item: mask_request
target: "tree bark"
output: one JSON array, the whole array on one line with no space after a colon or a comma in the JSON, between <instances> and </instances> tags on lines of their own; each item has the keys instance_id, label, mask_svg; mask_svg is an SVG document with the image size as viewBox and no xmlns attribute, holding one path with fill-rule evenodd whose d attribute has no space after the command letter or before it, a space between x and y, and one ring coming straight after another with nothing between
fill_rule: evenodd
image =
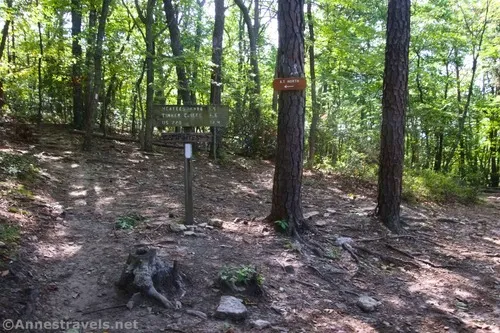
<instances>
[{"instance_id":1,"label":"tree bark","mask_svg":"<svg viewBox=\"0 0 500 333\"><path fill-rule=\"evenodd\" d=\"M224 0L215 0L215 17L212 41L212 66L211 81L210 104L215 105L220 105L222 102L222 67L223 45L223 39L225 19L225 15ZM217 154L220 155L221 141L220 129L216 129L212 127L211 131L214 136L214 140L212 141L210 155L215 158Z\"/></svg>"},{"instance_id":2,"label":"tree bark","mask_svg":"<svg viewBox=\"0 0 500 333\"><path fill-rule=\"evenodd\" d=\"M99 21L94 54L94 77L93 84L90 89L90 93L88 97L88 104L84 122L86 135L84 135L83 150L90 151L92 147L92 137L94 120L94 116L96 113L98 101L98 95L100 91L102 78L102 52L105 32L105 28L111 3L112 0L103 0Z\"/></svg>"},{"instance_id":3,"label":"tree bark","mask_svg":"<svg viewBox=\"0 0 500 333\"><path fill-rule=\"evenodd\" d=\"M408 83L408 73L410 30L410 0L390 0L388 8L385 61L383 98L382 103L381 150L379 170L378 199L378 204L376 213L382 223L392 231L397 233L401 231L400 214L400 208L402 187L404 148L405 116L407 105Z\"/></svg>"},{"instance_id":4,"label":"tree bark","mask_svg":"<svg viewBox=\"0 0 500 333\"><path fill-rule=\"evenodd\" d=\"M181 39L180 32L173 5L171 0L163 0L165 14L170 35L172 53L175 59L176 71L178 79L178 87L179 91L178 93L181 97L182 101L184 105L191 105L192 103L189 82L185 67L182 57L184 53Z\"/></svg>"},{"instance_id":5,"label":"tree bark","mask_svg":"<svg viewBox=\"0 0 500 333\"><path fill-rule=\"evenodd\" d=\"M259 70L257 48L258 30L260 26L258 13L255 13L254 22L253 25L249 10L245 5L242 0L234 0L236 5L238 6L242 14L245 23L247 27L250 50L250 61L251 69L250 78L253 82L251 89L250 104L249 106L252 118L251 121L254 124L253 129L254 133L250 149L252 154L256 154L259 149L261 138L261 109L260 105L261 91L260 73ZM256 0L255 6L258 6L258 0Z\"/></svg>"},{"instance_id":6,"label":"tree bark","mask_svg":"<svg viewBox=\"0 0 500 333\"><path fill-rule=\"evenodd\" d=\"M37 22L38 32L38 43L39 48L38 67L38 107L37 122L39 125L42 121L43 94L42 62L44 54L43 45L42 33L41 22L39 21ZM36 0L36 5L38 8L39 4L38 0Z\"/></svg>"},{"instance_id":7,"label":"tree bark","mask_svg":"<svg viewBox=\"0 0 500 333\"><path fill-rule=\"evenodd\" d=\"M72 29L72 54L73 58L72 72L73 102L73 127L76 129L83 129L83 99L82 76L82 48L79 41L81 32L82 20L82 6L80 0L71 0L71 7Z\"/></svg>"},{"instance_id":8,"label":"tree bark","mask_svg":"<svg viewBox=\"0 0 500 333\"><path fill-rule=\"evenodd\" d=\"M312 0L308 0L307 5L307 14L309 33L310 44L309 51L310 79L311 77L311 98L312 116L310 129L309 136L309 145L308 168L312 168L314 166L314 162L316 147L317 134L317 130L319 119L319 107L317 99L316 86L315 64L314 43L315 42L314 27L312 12Z\"/></svg>"},{"instance_id":9,"label":"tree bark","mask_svg":"<svg viewBox=\"0 0 500 333\"><path fill-rule=\"evenodd\" d=\"M2 34L0 42L0 60L2 59L3 53L4 52L8 36L9 26L11 23L10 17L8 15L7 18L4 23L4 25L2 29ZM7 5L7 9L10 10L12 7L12 0L8 0L6 1Z\"/></svg>"},{"instance_id":10,"label":"tree bark","mask_svg":"<svg viewBox=\"0 0 500 333\"><path fill-rule=\"evenodd\" d=\"M282 91L279 96L277 145L276 162L274 175L271 214L266 219L270 221L287 220L287 234L292 235L300 233L306 226L303 216L301 197L302 169L304 146L305 98L305 91ZM304 0L278 0L279 57L280 61L278 71L278 77L304 77L305 56L304 43Z\"/></svg>"}]
</instances>

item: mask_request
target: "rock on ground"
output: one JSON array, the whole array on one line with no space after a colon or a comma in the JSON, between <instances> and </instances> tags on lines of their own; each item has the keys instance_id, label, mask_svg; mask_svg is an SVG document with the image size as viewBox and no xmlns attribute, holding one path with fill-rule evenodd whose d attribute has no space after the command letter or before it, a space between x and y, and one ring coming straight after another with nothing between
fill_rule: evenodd
<instances>
[{"instance_id":1,"label":"rock on ground","mask_svg":"<svg viewBox=\"0 0 500 333\"><path fill-rule=\"evenodd\" d=\"M268 321L263 320L259 319L258 320L254 320L250 322L251 327L261 330L263 329L271 326L271 323Z\"/></svg>"},{"instance_id":2,"label":"rock on ground","mask_svg":"<svg viewBox=\"0 0 500 333\"><path fill-rule=\"evenodd\" d=\"M227 319L242 320L246 318L248 313L247 309L240 299L232 296L222 296L218 307L215 314L215 317L221 319Z\"/></svg>"},{"instance_id":3,"label":"rock on ground","mask_svg":"<svg viewBox=\"0 0 500 333\"><path fill-rule=\"evenodd\" d=\"M358 298L357 303L358 307L360 307L363 311L368 312L372 312L376 310L376 309L381 303L373 298L369 296L363 295Z\"/></svg>"}]
</instances>

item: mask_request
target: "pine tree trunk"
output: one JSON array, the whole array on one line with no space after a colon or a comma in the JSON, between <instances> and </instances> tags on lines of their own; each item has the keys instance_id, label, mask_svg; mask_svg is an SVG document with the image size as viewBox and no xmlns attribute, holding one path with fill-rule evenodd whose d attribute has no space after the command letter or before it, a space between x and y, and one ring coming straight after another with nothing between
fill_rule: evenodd
<instances>
[{"instance_id":1,"label":"pine tree trunk","mask_svg":"<svg viewBox=\"0 0 500 333\"><path fill-rule=\"evenodd\" d=\"M383 105L381 133L381 151L379 173L378 200L377 214L384 225L394 232L401 232L400 215L400 209L402 186L404 151L405 116L407 105L408 83L408 64L410 32L410 0L389 0L388 12L386 46L383 97Z\"/></svg>"},{"instance_id":2,"label":"pine tree trunk","mask_svg":"<svg viewBox=\"0 0 500 333\"><path fill-rule=\"evenodd\" d=\"M87 112L84 119L85 131L83 146L83 150L90 151L92 147L92 142L94 118L97 109L98 99L98 95L100 91L102 79L102 53L105 31L106 22L108 17L109 9L112 0L103 0L99 21L94 54L94 76L93 85L91 85L88 101Z\"/></svg>"},{"instance_id":3,"label":"pine tree trunk","mask_svg":"<svg viewBox=\"0 0 500 333\"><path fill-rule=\"evenodd\" d=\"M223 44L223 40L225 15L224 0L215 0L215 17L212 41L212 64L213 64L211 76L210 104L215 105L220 105L222 102L222 66ZM220 156L221 142L222 137L220 134L221 128L216 129L211 127L211 131L214 136L214 140L212 141L210 155L216 158L216 154Z\"/></svg>"},{"instance_id":4,"label":"pine tree trunk","mask_svg":"<svg viewBox=\"0 0 500 333\"><path fill-rule=\"evenodd\" d=\"M319 119L319 106L317 100L316 87L315 64L314 41L315 43L314 28L312 12L312 0L308 0L307 7L307 13L309 33L310 42L309 53L310 76L311 80L311 96L312 116L309 135L309 154L307 163L309 168L312 168L314 165L314 161L316 148L317 130Z\"/></svg>"},{"instance_id":5,"label":"pine tree trunk","mask_svg":"<svg viewBox=\"0 0 500 333\"><path fill-rule=\"evenodd\" d=\"M267 219L271 221L286 220L288 224L287 231L289 235L300 233L306 225L303 216L301 197L302 169L304 146L305 98L305 91L283 91L279 94L277 148L276 161L273 185L272 205L271 212ZM304 0L278 0L279 57L280 61L278 71L278 77L304 77L304 59L305 55L304 44Z\"/></svg>"},{"instance_id":6,"label":"pine tree trunk","mask_svg":"<svg viewBox=\"0 0 500 333\"><path fill-rule=\"evenodd\" d=\"M82 8L80 0L72 0L71 5L72 33L72 55L74 59L74 62L72 66L72 75L73 97L73 128L80 130L83 128L83 99L82 76L82 48L79 40L81 32L82 20Z\"/></svg>"}]
</instances>

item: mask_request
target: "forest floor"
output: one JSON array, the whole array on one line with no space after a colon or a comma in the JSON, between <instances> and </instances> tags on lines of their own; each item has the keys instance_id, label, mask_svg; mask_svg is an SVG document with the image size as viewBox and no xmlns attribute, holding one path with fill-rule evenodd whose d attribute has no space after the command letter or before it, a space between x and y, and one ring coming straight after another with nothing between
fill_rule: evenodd
<instances>
[{"instance_id":1,"label":"forest floor","mask_svg":"<svg viewBox=\"0 0 500 333\"><path fill-rule=\"evenodd\" d=\"M434 204L404 205L403 212L406 233L402 236L391 235L371 217L375 204L375 187L333 175L305 171L303 193L304 210L311 228L303 239L327 251L322 255L276 232L273 227L260 222L270 210L273 164L265 161L251 161L236 157L218 166L201 154L194 161L194 203L197 226L194 233L172 232L169 225L183 220L183 154L181 149L156 147L156 154L144 155L136 144L96 139L93 153L83 153L80 149L81 138L57 127L43 127L35 144L2 140L2 152L31 154L38 158L42 170L40 179L27 185L34 195L13 195L11 181L1 182L0 223L20 226L20 238L11 244L2 244L0 275L0 320L13 319L49 321L96 322L136 321L139 327L131 332L258 332L249 322L258 319L269 321L271 326L261 332L500 332L500 195L483 195L479 204L466 206L456 204L438 205ZM125 306L130 296L117 292L113 284L119 277L130 250L137 244L148 244L159 249L158 255L167 260L177 260L187 277L187 293L181 300L182 310L166 309L149 300L129 310ZM250 317L240 322L218 320L213 315L223 293L214 283L221 269L231 265L253 265L264 277L264 297L243 297ZM130 230L116 229L116 221L131 214L142 216L146 219ZM374 312L364 312L357 304L361 295L368 295L380 302ZM347 247L335 246L339 236L353 238ZM222 228L206 228L204 223L223 221ZM87 329L81 332L102 332L107 331Z\"/></svg>"}]
</instances>

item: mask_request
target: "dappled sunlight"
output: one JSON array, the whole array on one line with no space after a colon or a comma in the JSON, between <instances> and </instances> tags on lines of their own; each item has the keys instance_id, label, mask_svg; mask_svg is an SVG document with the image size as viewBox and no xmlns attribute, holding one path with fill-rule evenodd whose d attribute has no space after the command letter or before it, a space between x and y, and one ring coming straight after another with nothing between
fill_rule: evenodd
<instances>
[{"instance_id":1,"label":"dappled sunlight","mask_svg":"<svg viewBox=\"0 0 500 333\"><path fill-rule=\"evenodd\" d=\"M62 260L67 259L75 255L82 249L82 245L71 244L63 244L55 245L42 242L37 245L36 254L41 258L48 258L56 260Z\"/></svg>"},{"instance_id":2,"label":"dappled sunlight","mask_svg":"<svg viewBox=\"0 0 500 333\"><path fill-rule=\"evenodd\" d=\"M72 191L68 193L70 197L86 197L87 195L87 190L81 190L79 191Z\"/></svg>"}]
</instances>

